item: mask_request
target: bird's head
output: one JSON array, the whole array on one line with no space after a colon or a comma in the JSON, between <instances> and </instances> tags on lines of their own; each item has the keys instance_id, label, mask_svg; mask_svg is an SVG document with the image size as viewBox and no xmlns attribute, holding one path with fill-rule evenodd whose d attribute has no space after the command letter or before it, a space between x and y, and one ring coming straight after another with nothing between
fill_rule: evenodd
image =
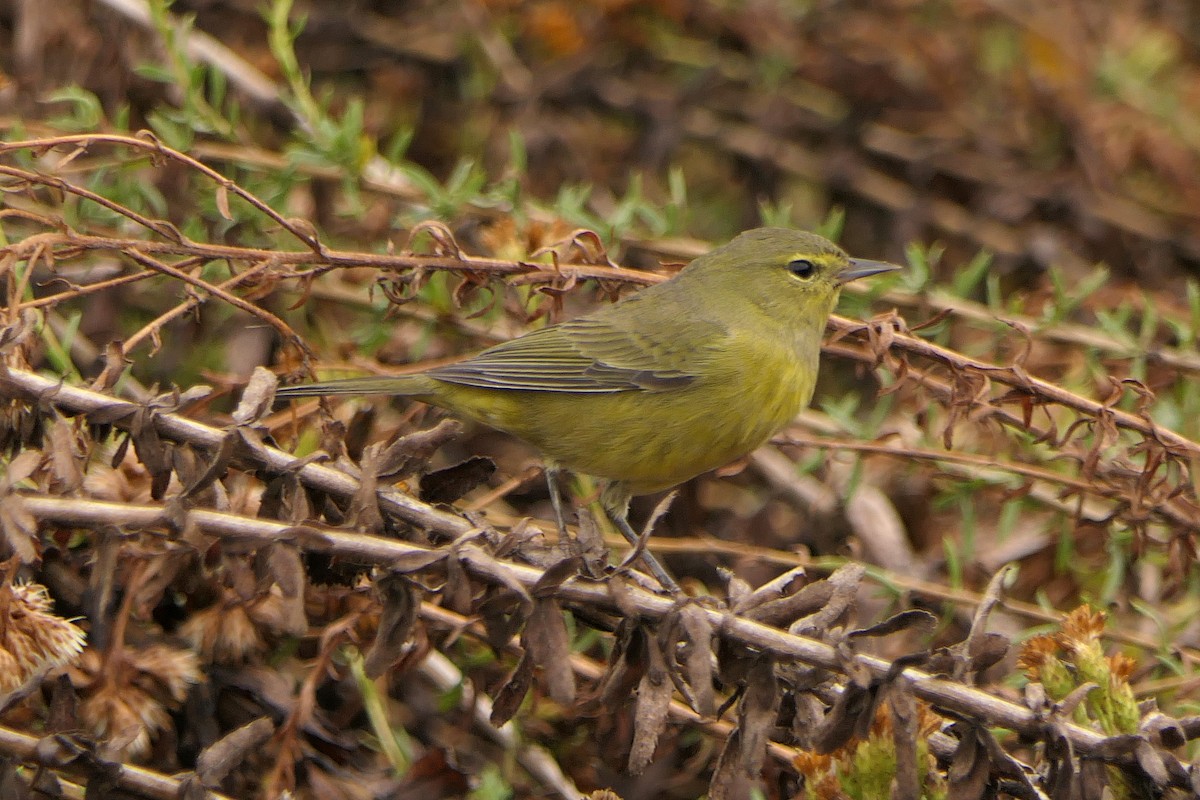
<instances>
[{"instance_id":1,"label":"bird's head","mask_svg":"<svg viewBox=\"0 0 1200 800\"><path fill-rule=\"evenodd\" d=\"M734 303L734 297L750 301L747 312L754 306L779 321L810 320L823 328L826 318L835 306L842 286L849 281L901 268L890 263L851 258L834 243L816 234L783 228L761 228L748 231L692 262L678 277L702 286L703 294L709 302Z\"/></svg>"}]
</instances>

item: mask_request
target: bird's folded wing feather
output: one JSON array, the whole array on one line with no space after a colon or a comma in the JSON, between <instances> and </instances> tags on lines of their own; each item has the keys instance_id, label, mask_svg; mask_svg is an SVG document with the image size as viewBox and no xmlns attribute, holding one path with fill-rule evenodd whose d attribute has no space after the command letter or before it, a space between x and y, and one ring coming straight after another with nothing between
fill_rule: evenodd
<instances>
[{"instance_id":1,"label":"bird's folded wing feather","mask_svg":"<svg viewBox=\"0 0 1200 800\"><path fill-rule=\"evenodd\" d=\"M429 376L443 381L482 388L579 393L610 393L632 391L664 391L688 385L696 378L695 368L705 356L703 347L696 347L695 319L689 329L690 348L678 335L679 318L652 327L614 323L601 314L542 329L490 348L465 361L430 370Z\"/></svg>"}]
</instances>

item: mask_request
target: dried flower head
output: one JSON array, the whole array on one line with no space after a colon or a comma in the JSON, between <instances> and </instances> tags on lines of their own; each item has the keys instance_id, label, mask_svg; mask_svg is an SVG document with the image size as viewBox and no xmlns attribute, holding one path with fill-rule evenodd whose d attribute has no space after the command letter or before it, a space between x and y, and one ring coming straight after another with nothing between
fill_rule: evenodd
<instances>
[{"instance_id":1,"label":"dried flower head","mask_svg":"<svg viewBox=\"0 0 1200 800\"><path fill-rule=\"evenodd\" d=\"M194 613L180 629L180 634L207 662L233 664L245 662L254 655L265 651L266 644L246 605L242 603L219 603Z\"/></svg>"},{"instance_id":2,"label":"dried flower head","mask_svg":"<svg viewBox=\"0 0 1200 800\"><path fill-rule=\"evenodd\" d=\"M151 498L151 477L145 466L137 460L136 455L130 450L116 467L110 466L107 458L98 460L90 465L84 478L84 487L89 495L98 499L116 502L137 503L149 502Z\"/></svg>"},{"instance_id":3,"label":"dried flower head","mask_svg":"<svg viewBox=\"0 0 1200 800\"><path fill-rule=\"evenodd\" d=\"M81 720L112 749L134 758L144 757L148 753L154 736L171 724L169 712L181 706L191 686L203 681L198 658L192 652L163 645L153 645L141 650L124 647L113 653L104 654L92 649L85 651L76 667L70 673L72 681L83 697L79 710Z\"/></svg>"},{"instance_id":4,"label":"dried flower head","mask_svg":"<svg viewBox=\"0 0 1200 800\"><path fill-rule=\"evenodd\" d=\"M1115 680L1124 682L1128 682L1132 676L1137 666L1136 662L1131 658L1123 653L1118 652L1108 657L1111 673Z\"/></svg>"},{"instance_id":5,"label":"dried flower head","mask_svg":"<svg viewBox=\"0 0 1200 800\"><path fill-rule=\"evenodd\" d=\"M74 624L51 613L51 602L44 587L36 583L0 585L0 697L31 688L51 669L74 661L82 650L86 640L84 632Z\"/></svg>"},{"instance_id":6,"label":"dried flower head","mask_svg":"<svg viewBox=\"0 0 1200 800\"><path fill-rule=\"evenodd\" d=\"M1103 633L1107 616L1104 612L1093 609L1087 605L1081 605L1066 615L1061 626L1061 630L1057 637L1061 646L1068 651L1072 651L1088 645L1099 640Z\"/></svg>"},{"instance_id":7,"label":"dried flower head","mask_svg":"<svg viewBox=\"0 0 1200 800\"><path fill-rule=\"evenodd\" d=\"M896 761L893 717L888 704L879 704L868 737L864 739L854 737L828 755L802 751L793 758L793 764L805 780L805 792L799 797L838 800L842 798L886 796L887 791L872 793L865 790L871 787L886 787L894 774ZM917 736L920 779L936 783L939 779L931 768L932 758L928 752L928 739L942 724L943 720L924 703L917 703ZM856 787L854 791L846 792L848 786Z\"/></svg>"},{"instance_id":8,"label":"dried flower head","mask_svg":"<svg viewBox=\"0 0 1200 800\"><path fill-rule=\"evenodd\" d=\"M1043 667L1049 659L1056 659L1059 651L1059 644L1056 636L1045 634L1030 637L1022 646L1017 659L1017 666L1024 671L1031 680L1041 680L1040 674Z\"/></svg>"}]
</instances>

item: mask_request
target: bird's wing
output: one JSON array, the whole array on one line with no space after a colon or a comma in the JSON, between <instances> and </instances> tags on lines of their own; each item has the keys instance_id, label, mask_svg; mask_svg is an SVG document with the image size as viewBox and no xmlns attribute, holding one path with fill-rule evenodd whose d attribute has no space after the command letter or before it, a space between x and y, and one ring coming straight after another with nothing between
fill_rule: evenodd
<instances>
[{"instance_id":1,"label":"bird's wing","mask_svg":"<svg viewBox=\"0 0 1200 800\"><path fill-rule=\"evenodd\" d=\"M631 391L664 391L688 385L696 378L694 369L703 357L702 348L687 347L678 335L683 332L678 318L650 329L623 315L614 320L611 315L599 314L538 330L488 349L465 361L432 369L426 374L438 380L480 388L579 393L611 393ZM688 328L688 339L695 343L695 331Z\"/></svg>"}]
</instances>

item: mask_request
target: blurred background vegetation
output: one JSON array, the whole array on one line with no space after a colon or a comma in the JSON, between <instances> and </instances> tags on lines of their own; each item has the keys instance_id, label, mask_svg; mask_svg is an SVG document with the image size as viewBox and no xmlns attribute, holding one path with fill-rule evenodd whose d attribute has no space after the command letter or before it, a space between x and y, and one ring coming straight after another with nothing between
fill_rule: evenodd
<instances>
[{"instance_id":1,"label":"blurred background vegetation","mask_svg":"<svg viewBox=\"0 0 1200 800\"><path fill-rule=\"evenodd\" d=\"M141 402L172 386L215 388L187 414L223 426L254 367L340 377L458 356L612 299L641 280L611 266L666 272L744 229L770 223L821 231L858 256L907 263L907 270L847 293L839 313L873 327L835 321L814 409L747 463L685 485L650 545L695 593L720 593L722 567L755 586L800 563L821 577L851 562L867 566L857 617L864 626L902 608L929 608L941 621L934 632L876 648L886 657L963 639L984 586L1004 564L1017 563L991 627L1018 643L1059 627L1060 614L1086 602L1109 613L1103 645L1122 691L1183 717L1195 710L1200 598L1195 559L1200 422L1200 6L1183 0L1138 3L897 0L874 2L523 0L381 2L0 0L0 138L0 190L0 234L7 326L26 318L37 333L2 351L7 363L84 385L104 370L106 347L118 340L128 372L100 388ZM304 796L543 796L547 783L452 712L463 683L421 693L396 673L375 697L347 666L320 686L322 708L366 738L336 758L272 750L225 785L237 795L289 784ZM680 725L642 778L624 774L626 720L604 727L542 696L515 720L583 792L609 786L625 797L698 797L709 783L722 735ZM434 470L482 453L497 466L468 480L456 507L506 527L522 517L551 518L532 451L491 431L471 427L433 459ZM305 455L343 435L349 455L433 422L434 411L379 399L275 414L263 422L283 447ZM223 667L267 664L298 682L309 680L321 632L363 601L351 575L308 565L307 633L263 622L263 641ZM208 564L203 577L130 613L142 642L173 638L234 581ZM425 620L427 641L481 691L501 684L517 658ZM97 624L63 575L93 584L90 546L78 541L56 577L29 560L21 577L48 584L61 612ZM771 760L763 796L830 789L830 762ZM983 683L1011 698L1030 680L1045 682L1047 646L1002 660ZM174 239L130 215L169 222L188 245L164 257L193 282L152 270L130 242ZM156 754L163 771L188 768L202 744L159 725ZM118 466L127 501L149 501L152 477L136 461ZM573 652L604 661L612 641L572 620ZM1092 633L1078 624L1057 639L1070 660ZM185 154L233 183L153 151L155 142ZM41 713L23 707L5 722L35 732ZM237 681L204 667L214 699ZM210 712L210 740L241 717ZM69 232L97 240L81 245L35 237ZM246 482L244 513L255 514L260 490ZM311 259L273 262L271 252L308 253ZM61 138L102 133L142 138L133 140ZM277 766L294 755L298 778ZM243 307L208 289L220 283Z\"/></svg>"}]
</instances>

